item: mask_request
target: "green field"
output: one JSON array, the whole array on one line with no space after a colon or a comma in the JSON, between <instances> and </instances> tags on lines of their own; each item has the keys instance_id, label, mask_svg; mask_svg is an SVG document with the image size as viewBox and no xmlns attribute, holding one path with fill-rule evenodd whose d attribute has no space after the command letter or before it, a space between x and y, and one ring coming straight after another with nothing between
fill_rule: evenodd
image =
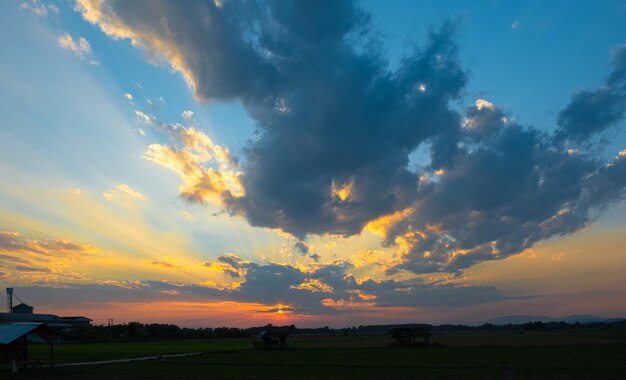
<instances>
[{"instance_id":1,"label":"green field","mask_svg":"<svg viewBox=\"0 0 626 380\"><path fill-rule=\"evenodd\" d=\"M64 344L54 346L54 363L68 363L94 361L172 354L198 352L211 352L229 350L247 349L251 347L250 339L217 339L213 340L184 340L144 342L102 343ZM31 345L29 351L29 359L49 360L49 345Z\"/></svg>"},{"instance_id":2,"label":"green field","mask_svg":"<svg viewBox=\"0 0 626 380\"><path fill-rule=\"evenodd\" d=\"M58 345L55 349L55 359L58 363L88 361L200 351L206 352L199 356L126 363L21 371L14 379L170 379L174 378L197 379L207 378L230 379L334 379L385 378L468 379L626 379L626 332L606 331L571 331L567 332L534 332L520 335L513 332L446 333L433 334L431 347L399 347L391 345L392 341L388 336L374 335L328 336L318 337L294 337L290 339L290 350L252 350L251 339L222 339L218 340ZM47 358L48 348L44 346L32 346L31 358Z\"/></svg>"}]
</instances>

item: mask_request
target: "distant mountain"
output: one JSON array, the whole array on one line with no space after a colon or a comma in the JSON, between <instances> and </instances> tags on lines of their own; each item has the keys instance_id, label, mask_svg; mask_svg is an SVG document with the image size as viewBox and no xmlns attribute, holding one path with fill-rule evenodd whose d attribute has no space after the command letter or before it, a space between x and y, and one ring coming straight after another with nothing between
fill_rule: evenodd
<instances>
[{"instance_id":1,"label":"distant mountain","mask_svg":"<svg viewBox=\"0 0 626 380\"><path fill-rule=\"evenodd\" d=\"M561 321L569 323L576 323L574 322L585 323L604 322L608 319L592 315L572 315L564 317L535 316L527 315L515 315L513 316L503 316L486 321L485 323L490 323L494 325L519 324L524 324L530 322L559 322Z\"/></svg>"}]
</instances>

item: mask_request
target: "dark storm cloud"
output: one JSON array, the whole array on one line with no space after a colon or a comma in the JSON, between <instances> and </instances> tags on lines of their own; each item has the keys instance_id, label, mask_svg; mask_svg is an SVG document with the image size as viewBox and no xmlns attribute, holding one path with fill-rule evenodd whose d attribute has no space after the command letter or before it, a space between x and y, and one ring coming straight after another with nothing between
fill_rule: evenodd
<instances>
[{"instance_id":1,"label":"dark storm cloud","mask_svg":"<svg viewBox=\"0 0 626 380\"><path fill-rule=\"evenodd\" d=\"M624 197L624 157L608 161L594 153L567 151L564 142L582 143L610 127L620 125L626 105L626 46L614 51L613 70L599 89L574 94L569 105L558 114L558 130L553 134L517 124L493 104L481 100L461 113L455 106L467 83L467 73L459 63L454 24L447 22L430 31L422 48L414 48L392 72L388 67L382 45L373 35L368 15L352 1L225 1L218 4L210 1L81 1L84 17L114 37L130 38L154 60L164 58L185 75L200 101L239 100L256 122L257 136L246 147L241 165L245 197L223 193L223 205L233 214L244 216L251 225L281 229L303 239L309 234L357 235L370 220L401 210L413 210L385 232L387 246L402 241L406 249L402 263L390 272L405 270L417 273L459 270L485 260L500 259L519 252L546 238L575 232L593 220L597 211ZM231 276L250 271L248 291L272 295L256 278L292 286L301 276L284 267L262 268L254 264L233 263ZM430 147L430 164L419 173L409 168L409 155L422 145ZM299 293L294 288L280 294L286 298ZM347 286L336 278L328 278L339 286Z\"/></svg>"},{"instance_id":2,"label":"dark storm cloud","mask_svg":"<svg viewBox=\"0 0 626 380\"><path fill-rule=\"evenodd\" d=\"M271 48L288 63L281 67L283 78L280 90L275 96L278 107L272 104L263 108L253 105L251 115L258 120L261 136L248 146L242 182L246 190L246 197L227 200L227 205L233 212L244 215L252 225L279 228L300 237L313 233L331 233L347 235L358 233L368 221L407 206L416 195L417 174L408 170L408 155L422 142L431 137L454 132L458 128L459 116L448 108L449 101L456 98L465 82L465 74L458 66L456 47L451 39L453 27L447 24L430 35L426 48L406 57L397 72L387 72L385 61L374 48L357 54L347 37L317 41L304 40L284 25L270 36ZM355 11L354 15L335 18L339 23L361 15Z\"/></svg>"},{"instance_id":3,"label":"dark storm cloud","mask_svg":"<svg viewBox=\"0 0 626 380\"><path fill-rule=\"evenodd\" d=\"M626 45L621 45L615 50L613 60L613 71L608 77L603 86L593 91L581 91L573 94L569 104L558 114L559 131L557 136L581 143L593 135L616 125L623 120L626 110Z\"/></svg>"},{"instance_id":4,"label":"dark storm cloud","mask_svg":"<svg viewBox=\"0 0 626 380\"><path fill-rule=\"evenodd\" d=\"M460 307L487 302L500 301L507 299L500 291L493 287L459 286L448 284L443 284L435 285L424 283L418 280L404 281L397 281L391 280L378 282L373 280L367 280L359 286L360 290L377 295L377 305L384 307L395 306L413 306L418 307L422 306L439 307Z\"/></svg>"},{"instance_id":5,"label":"dark storm cloud","mask_svg":"<svg viewBox=\"0 0 626 380\"><path fill-rule=\"evenodd\" d=\"M584 227L598 215L597 211L624 197L626 182L626 158L623 154L607 163L587 154L563 151L553 145L551 136L533 129L514 124L504 125L474 146L467 140L464 154L440 179L422 186L414 206L414 212L387 232L386 244L391 245L399 238L405 241L409 247L403 263L388 272L393 273L402 270L418 273L441 271L455 272L479 262L504 258L532 247L534 243L555 236L572 233Z\"/></svg>"},{"instance_id":6,"label":"dark storm cloud","mask_svg":"<svg viewBox=\"0 0 626 380\"><path fill-rule=\"evenodd\" d=\"M206 101L239 98L257 124L258 137L247 146L242 182L246 193L244 197L226 196L225 204L232 213L245 216L252 225L279 228L300 237L313 233L357 234L369 220L406 206L415 195L416 174L408 170L408 155L425 139L452 133L458 129L459 115L448 108L449 101L457 98L466 81L466 75L459 65L456 46L453 41L454 25L447 23L429 34L426 45L406 56L396 71L389 71L380 45L369 33L369 17L353 1L269 2L223 2L220 7L209 1L178 3L166 1L133 2L107 1L97 4L82 0L84 16L116 37L130 37L153 57L165 57L188 77L198 98ZM343 198L331 190L348 186L350 195ZM88 11L93 6L100 10L99 14Z\"/></svg>"}]
</instances>

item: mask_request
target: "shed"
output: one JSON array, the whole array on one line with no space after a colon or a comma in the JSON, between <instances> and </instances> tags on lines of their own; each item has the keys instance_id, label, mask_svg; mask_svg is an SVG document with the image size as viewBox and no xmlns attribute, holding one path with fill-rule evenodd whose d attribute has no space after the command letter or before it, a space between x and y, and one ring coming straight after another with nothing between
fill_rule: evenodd
<instances>
[{"instance_id":1,"label":"shed","mask_svg":"<svg viewBox=\"0 0 626 380\"><path fill-rule=\"evenodd\" d=\"M46 325L37 323L13 323L9 324L0 324L0 362L19 362L28 360L28 343L46 343L50 344L50 361L52 361L53 349L53 344L62 342L57 333Z\"/></svg>"},{"instance_id":2,"label":"shed","mask_svg":"<svg viewBox=\"0 0 626 380\"><path fill-rule=\"evenodd\" d=\"M287 332L281 329L269 329L264 331L259 334L259 338L261 342L260 348L287 348L288 344L286 342L286 338L290 336Z\"/></svg>"}]
</instances>

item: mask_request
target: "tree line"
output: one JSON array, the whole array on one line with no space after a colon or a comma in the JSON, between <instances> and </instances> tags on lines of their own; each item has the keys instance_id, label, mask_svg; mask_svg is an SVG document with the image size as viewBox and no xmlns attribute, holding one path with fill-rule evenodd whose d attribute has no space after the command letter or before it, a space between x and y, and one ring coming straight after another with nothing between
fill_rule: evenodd
<instances>
[{"instance_id":1,"label":"tree line","mask_svg":"<svg viewBox=\"0 0 626 380\"><path fill-rule=\"evenodd\" d=\"M96 325L71 329L60 332L62 338L68 342L98 342L197 339L242 338L258 336L269 329L277 329L290 335L341 335L364 334L390 334L394 328L404 327L411 328L425 328L431 331L459 331L502 330L535 331L587 329L626 329L626 318L618 321L587 323L545 322L538 321L521 324L494 325L489 323L477 326L457 325L399 324L358 326L343 328L331 328L327 326L316 328L299 328L294 325L276 326L269 324L262 326L245 328L227 327L205 328L192 328L182 327L172 324L146 324L138 322L131 322L109 326L101 325Z\"/></svg>"}]
</instances>

